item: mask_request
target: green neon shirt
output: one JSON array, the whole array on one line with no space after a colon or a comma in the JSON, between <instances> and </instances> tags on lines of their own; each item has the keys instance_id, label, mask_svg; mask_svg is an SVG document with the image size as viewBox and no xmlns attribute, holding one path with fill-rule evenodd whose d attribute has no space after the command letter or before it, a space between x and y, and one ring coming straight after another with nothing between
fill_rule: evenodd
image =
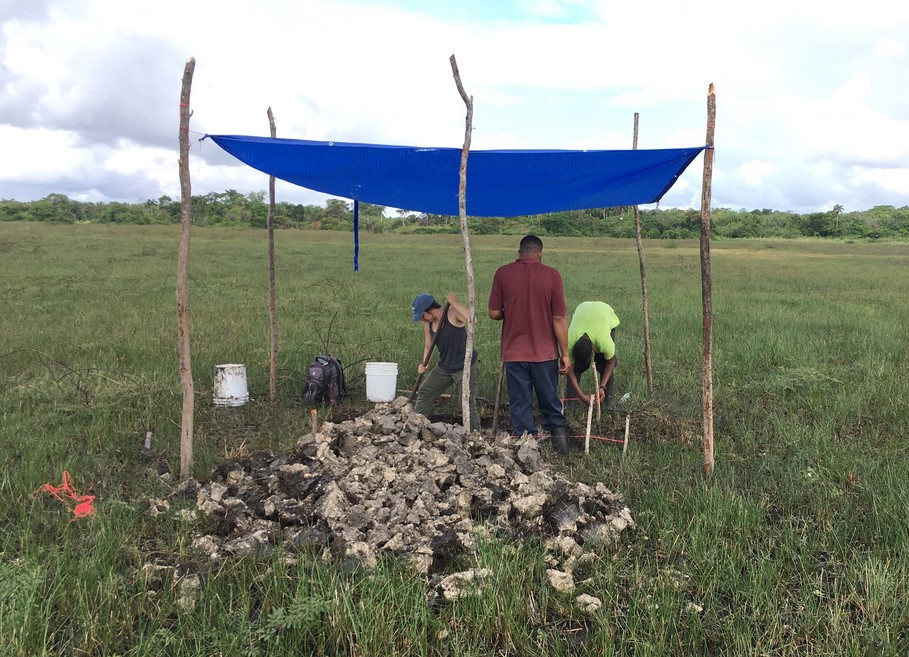
<instances>
[{"instance_id":1,"label":"green neon shirt","mask_svg":"<svg viewBox=\"0 0 909 657\"><path fill-rule=\"evenodd\" d=\"M607 359L611 359L615 354L615 344L610 334L613 329L618 326L620 322L612 307L603 302L595 301L587 301L579 304L573 314L568 331L568 346L570 359L574 345L585 332L591 340L595 352L603 354Z\"/></svg>"}]
</instances>

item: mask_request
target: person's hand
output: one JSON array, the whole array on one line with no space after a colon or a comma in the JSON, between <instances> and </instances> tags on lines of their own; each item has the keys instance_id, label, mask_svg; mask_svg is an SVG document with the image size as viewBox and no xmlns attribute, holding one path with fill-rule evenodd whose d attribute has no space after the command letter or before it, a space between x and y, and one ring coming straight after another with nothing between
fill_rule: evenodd
<instances>
[{"instance_id":1,"label":"person's hand","mask_svg":"<svg viewBox=\"0 0 909 657\"><path fill-rule=\"evenodd\" d=\"M580 402L584 405L590 405L591 401L591 397L583 394L579 396L579 398Z\"/></svg>"},{"instance_id":2,"label":"person's hand","mask_svg":"<svg viewBox=\"0 0 909 657\"><path fill-rule=\"evenodd\" d=\"M561 356L561 363L559 369L559 373L566 376L571 368L571 364L569 358L566 353L566 355Z\"/></svg>"},{"instance_id":3,"label":"person's hand","mask_svg":"<svg viewBox=\"0 0 909 657\"><path fill-rule=\"evenodd\" d=\"M447 302L452 305L454 305L458 303L456 296L452 293L449 293L446 297Z\"/></svg>"},{"instance_id":4,"label":"person's hand","mask_svg":"<svg viewBox=\"0 0 909 657\"><path fill-rule=\"evenodd\" d=\"M425 373L426 369L427 369L425 365L422 363L421 362L418 366L418 373L422 374Z\"/></svg>"},{"instance_id":5,"label":"person's hand","mask_svg":"<svg viewBox=\"0 0 909 657\"><path fill-rule=\"evenodd\" d=\"M597 390L597 402L601 404L604 400L606 395L605 390L601 387L600 386Z\"/></svg>"}]
</instances>

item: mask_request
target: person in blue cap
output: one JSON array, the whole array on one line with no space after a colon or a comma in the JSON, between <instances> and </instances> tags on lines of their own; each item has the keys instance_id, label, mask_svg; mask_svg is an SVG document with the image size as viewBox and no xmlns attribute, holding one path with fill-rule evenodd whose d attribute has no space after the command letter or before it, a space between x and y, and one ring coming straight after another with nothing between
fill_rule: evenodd
<instances>
[{"instance_id":1,"label":"person in blue cap","mask_svg":"<svg viewBox=\"0 0 909 657\"><path fill-rule=\"evenodd\" d=\"M436 400L453 385L456 398L460 399L467 337L467 324L470 320L470 312L450 293L446 298L449 305L447 313L430 293L422 293L416 296L412 304L412 322L424 321L424 351L418 369L419 374L425 374L434 335L438 334L435 345L439 355L439 362L424 378L418 391L414 406L415 411L427 417L431 415ZM470 431L479 431L481 427L476 401L478 374L478 354L474 348L471 362L469 390Z\"/></svg>"}]
</instances>

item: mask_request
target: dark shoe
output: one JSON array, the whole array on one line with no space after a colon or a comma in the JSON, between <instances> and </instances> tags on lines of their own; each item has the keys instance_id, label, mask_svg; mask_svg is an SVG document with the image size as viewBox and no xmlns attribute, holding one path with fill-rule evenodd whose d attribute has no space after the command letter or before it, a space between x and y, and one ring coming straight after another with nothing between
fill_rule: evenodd
<instances>
[{"instance_id":1,"label":"dark shoe","mask_svg":"<svg viewBox=\"0 0 909 657\"><path fill-rule=\"evenodd\" d=\"M568 453L567 430L563 427L551 429L551 441L554 448L560 455L567 455Z\"/></svg>"}]
</instances>

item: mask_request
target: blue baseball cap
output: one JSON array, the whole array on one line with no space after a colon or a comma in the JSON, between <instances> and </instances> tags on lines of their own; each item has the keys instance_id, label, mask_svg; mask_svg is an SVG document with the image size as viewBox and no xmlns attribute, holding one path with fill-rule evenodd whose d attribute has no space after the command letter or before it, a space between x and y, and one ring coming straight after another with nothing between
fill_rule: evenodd
<instances>
[{"instance_id":1,"label":"blue baseball cap","mask_svg":"<svg viewBox=\"0 0 909 657\"><path fill-rule=\"evenodd\" d=\"M436 302L433 296L427 293L421 293L416 296L412 304L412 322L417 322L421 320L424 312L425 312Z\"/></svg>"}]
</instances>

